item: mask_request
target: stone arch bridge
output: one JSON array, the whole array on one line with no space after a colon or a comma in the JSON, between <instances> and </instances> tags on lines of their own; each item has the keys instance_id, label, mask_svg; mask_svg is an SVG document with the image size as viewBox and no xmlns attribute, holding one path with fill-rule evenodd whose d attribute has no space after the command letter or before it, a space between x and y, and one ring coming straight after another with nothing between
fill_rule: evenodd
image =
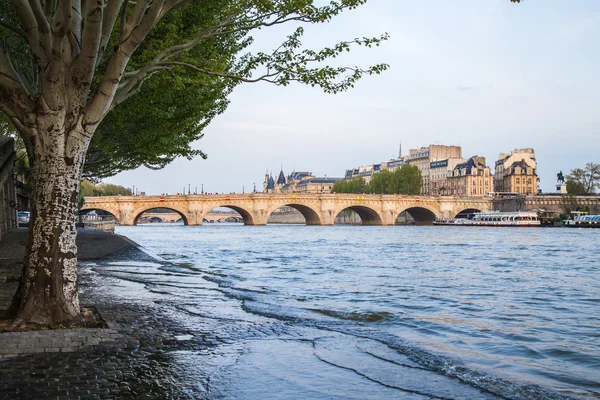
<instances>
[{"instance_id":1,"label":"stone arch bridge","mask_svg":"<svg viewBox=\"0 0 600 400\"><path fill-rule=\"evenodd\" d=\"M417 224L430 224L437 218L451 218L462 212L487 211L492 209L492 202L491 198L457 197L441 197L390 195L322 194L277 194L253 193L252 194L206 195L127 196L85 197L81 211L94 210L102 210L112 214L121 226L136 225L141 215L146 211L157 208L173 210L180 215L186 225L201 225L211 210L220 207L227 207L239 213L245 225L266 225L269 215L278 208L285 206L293 207L303 215L307 225L333 225L337 215L344 210L351 209L358 213L363 225L394 225L399 214L406 211L411 215Z\"/></svg>"}]
</instances>

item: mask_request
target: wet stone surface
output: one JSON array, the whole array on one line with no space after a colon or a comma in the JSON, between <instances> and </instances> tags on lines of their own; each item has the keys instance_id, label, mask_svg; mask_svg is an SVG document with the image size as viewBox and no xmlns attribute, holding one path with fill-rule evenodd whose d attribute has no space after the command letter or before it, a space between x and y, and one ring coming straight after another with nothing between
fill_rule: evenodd
<instances>
[{"instance_id":1,"label":"wet stone surface","mask_svg":"<svg viewBox=\"0 0 600 400\"><path fill-rule=\"evenodd\" d=\"M0 399L37 399L41 398L66 399L129 399L200 398L202 390L195 393L183 390L173 374L171 353L182 351L206 351L220 342L210 335L195 335L179 326L167 316L158 304L126 304L114 298L99 296L88 286L97 284L90 282L89 270L80 272L81 304L93 304L108 324L110 329L72 329L11 333L0 333ZM5 308L17 287L14 283L0 282L3 302L1 308ZM131 249L111 258L117 260L152 259L136 249ZM1 275L10 274L20 268L13 263L4 262L0 264Z\"/></svg>"},{"instance_id":2,"label":"wet stone surface","mask_svg":"<svg viewBox=\"0 0 600 400\"><path fill-rule=\"evenodd\" d=\"M204 350L211 347L211 343L195 340L179 340L175 337L190 334L173 325L157 311L142 306L104 305L103 314L118 316L117 329L95 330L50 331L12 334L8 333L0 334L0 346L5 352L5 344L18 345L10 355L0 361L0 399L70 398L193 398L188 394L183 393L170 371L171 363L170 352L185 350ZM75 343L70 347L58 347L69 340ZM46 352L49 341L52 347ZM83 341L88 339L88 346Z\"/></svg>"}]
</instances>

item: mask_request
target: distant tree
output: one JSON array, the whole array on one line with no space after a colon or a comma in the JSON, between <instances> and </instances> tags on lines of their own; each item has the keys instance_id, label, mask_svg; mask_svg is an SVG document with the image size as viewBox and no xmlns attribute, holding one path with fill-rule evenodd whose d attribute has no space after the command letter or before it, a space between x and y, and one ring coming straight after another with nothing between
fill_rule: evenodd
<instances>
[{"instance_id":1,"label":"distant tree","mask_svg":"<svg viewBox=\"0 0 600 400\"><path fill-rule=\"evenodd\" d=\"M369 188L370 188L369 192L375 194L385 194L394 193L389 191L390 189L390 185L394 177L394 173L388 170L384 170L376 173L373 175L369 183Z\"/></svg>"},{"instance_id":2,"label":"distant tree","mask_svg":"<svg viewBox=\"0 0 600 400\"><path fill-rule=\"evenodd\" d=\"M422 183L422 174L418 167L414 165L403 165L403 166L394 170L393 177L388 187L388 193L402 194L407 195L416 195L420 194Z\"/></svg>"},{"instance_id":3,"label":"distant tree","mask_svg":"<svg viewBox=\"0 0 600 400\"><path fill-rule=\"evenodd\" d=\"M582 193L591 193L595 191L595 188L600 188L600 164L588 162L583 169L579 168L573 169L567 177L567 181L572 181L577 186L573 186L574 189L583 189Z\"/></svg>"},{"instance_id":4,"label":"distant tree","mask_svg":"<svg viewBox=\"0 0 600 400\"><path fill-rule=\"evenodd\" d=\"M422 185L422 176L420 170L415 165L405 165L392 171L386 170L374 174L369 184L370 191L368 192L375 194L394 194L415 195L419 195Z\"/></svg>"},{"instance_id":5,"label":"distant tree","mask_svg":"<svg viewBox=\"0 0 600 400\"><path fill-rule=\"evenodd\" d=\"M96 196L105 196L128 195L132 195L132 190L119 185L102 183L100 184L94 184L93 182L83 179L81 182L79 197L79 208L81 208L85 197Z\"/></svg>"},{"instance_id":6,"label":"distant tree","mask_svg":"<svg viewBox=\"0 0 600 400\"><path fill-rule=\"evenodd\" d=\"M364 193L368 192L368 186L364 178L359 177L351 179L338 181L334 184L332 190L335 193Z\"/></svg>"},{"instance_id":7,"label":"distant tree","mask_svg":"<svg viewBox=\"0 0 600 400\"><path fill-rule=\"evenodd\" d=\"M586 191L582 183L574 181L570 179L566 181L566 189L568 194L576 195L580 194L584 194L587 192Z\"/></svg>"}]
</instances>

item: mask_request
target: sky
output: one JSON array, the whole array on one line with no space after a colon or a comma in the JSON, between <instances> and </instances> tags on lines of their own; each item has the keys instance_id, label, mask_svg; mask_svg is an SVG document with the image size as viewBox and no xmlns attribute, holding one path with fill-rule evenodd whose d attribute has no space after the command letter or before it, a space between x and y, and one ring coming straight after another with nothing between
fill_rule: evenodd
<instances>
[{"instance_id":1,"label":"sky","mask_svg":"<svg viewBox=\"0 0 600 400\"><path fill-rule=\"evenodd\" d=\"M266 83L242 84L231 95L229 108L204 130L206 136L192 145L208 154L208 159L179 159L159 171L142 168L121 173L105 180L151 194L176 193L188 188L214 193L251 192L254 186L261 191L267 169L276 177L282 167L286 175L293 171L308 171L318 176L342 177L346 169L388 160L398 156L400 142L405 155L409 149L434 144L461 145L464 159L474 155L484 156L492 171L499 154L530 147L535 150L542 192L555 192L556 173L583 167L586 162L600 162L600 0L526 0L518 5L506 0L370 0L366 5L344 13L327 24L306 26L303 41L306 47L317 49L357 37L378 36L386 31L391 38L376 49L356 49L336 60L334 65L356 65L364 67L383 62L391 66L383 74L363 78L353 89L337 95L325 94L318 89L297 84L279 87ZM275 48L296 26L288 25L265 30L256 35L255 49L265 50Z\"/></svg>"}]
</instances>

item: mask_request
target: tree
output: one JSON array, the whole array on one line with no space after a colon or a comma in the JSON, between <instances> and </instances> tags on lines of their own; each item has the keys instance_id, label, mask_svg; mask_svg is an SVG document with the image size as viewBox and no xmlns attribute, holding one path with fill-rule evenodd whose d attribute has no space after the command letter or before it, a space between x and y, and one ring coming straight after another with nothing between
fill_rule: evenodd
<instances>
[{"instance_id":1,"label":"tree","mask_svg":"<svg viewBox=\"0 0 600 400\"><path fill-rule=\"evenodd\" d=\"M84 197L91 196L112 196L121 195L128 196L132 195L132 190L119 185L111 184L95 184L87 180L83 179L80 186L79 201L79 207L80 209L84 201Z\"/></svg>"},{"instance_id":2,"label":"tree","mask_svg":"<svg viewBox=\"0 0 600 400\"><path fill-rule=\"evenodd\" d=\"M575 195L584 194L587 192L586 191L583 184L569 179L566 183L566 189L568 194Z\"/></svg>"},{"instance_id":3,"label":"tree","mask_svg":"<svg viewBox=\"0 0 600 400\"><path fill-rule=\"evenodd\" d=\"M385 170L374 174L370 182L370 192L376 194L393 194L418 195L420 192L422 184L422 176L420 171L417 166L411 165L403 165L402 167L394 169L393 171Z\"/></svg>"},{"instance_id":4,"label":"tree","mask_svg":"<svg viewBox=\"0 0 600 400\"><path fill-rule=\"evenodd\" d=\"M388 190L391 182L393 178L393 172L388 170L384 170L376 173L373 175L369 183L370 193L377 194L389 194Z\"/></svg>"},{"instance_id":5,"label":"tree","mask_svg":"<svg viewBox=\"0 0 600 400\"><path fill-rule=\"evenodd\" d=\"M190 148L190 143L202 137L202 131L214 117L225 110L228 103L227 96L239 81L227 80L213 76L203 75L187 70L182 70L174 81L172 74L157 74L142 86L140 93L110 112L99 125L89 146L83 170L83 176L89 179L96 180L143 165L152 169L160 169L180 155L189 159L196 156L207 157L202 151ZM193 21L179 13L172 13L165 16L165 20L149 35L130 61L130 66L142 62L155 55L156 49L164 43L187 37L194 33ZM194 50L197 57L206 58L213 56L213 64L219 63L225 68L226 64L233 64L236 50L231 48L234 44L228 38L216 37L210 41L200 43ZM4 121L0 118L0 126L16 136L17 131L8 120ZM213 54L220 54L218 59Z\"/></svg>"},{"instance_id":6,"label":"tree","mask_svg":"<svg viewBox=\"0 0 600 400\"><path fill-rule=\"evenodd\" d=\"M220 82L268 82L283 86L296 82L319 87L328 94L348 90L364 75L379 74L388 67L384 63L367 68L322 66L325 62L349 50L353 45L368 46L377 45L388 37L354 39L317 51L303 49L300 40L304 29L300 26L272 52L237 55L250 44L252 31L292 22L298 24L327 22L340 13L363 4L366 0L335 0L324 6L315 6L312 0L138 0L134 2L127 0L14 0L0 3L0 36L3 48L0 54L0 111L6 114L23 139L31 166L34 188L31 223L22 279L12 308L14 312L13 329L23 329L30 325L47 326L81 322L77 283L77 259L75 217L80 180L87 150L97 129L109 112L141 92L152 77L169 76L175 86L182 83L179 79L186 74L215 78ZM179 37L166 22L171 15L190 25L187 35ZM199 54L202 45L210 46L215 40L224 45L221 53L215 48L206 58ZM168 32L164 40L150 41L153 30ZM109 129L106 141L122 133L117 129Z\"/></svg>"},{"instance_id":7,"label":"tree","mask_svg":"<svg viewBox=\"0 0 600 400\"><path fill-rule=\"evenodd\" d=\"M388 187L388 192L391 193L409 195L419 195L422 187L422 174L418 167L414 165L403 165L403 166L394 170L393 178Z\"/></svg>"},{"instance_id":8,"label":"tree","mask_svg":"<svg viewBox=\"0 0 600 400\"><path fill-rule=\"evenodd\" d=\"M573 190L580 190L580 193L591 193L595 191L595 188L600 188L600 164L588 162L584 169L579 168L573 169L567 177L567 184L568 185L570 180ZM567 190L570 188L567 186Z\"/></svg>"},{"instance_id":9,"label":"tree","mask_svg":"<svg viewBox=\"0 0 600 400\"><path fill-rule=\"evenodd\" d=\"M369 191L368 187L369 187L364 178L360 177L351 179L338 181L334 184L332 189L333 193L355 193L357 194L366 193Z\"/></svg>"}]
</instances>

